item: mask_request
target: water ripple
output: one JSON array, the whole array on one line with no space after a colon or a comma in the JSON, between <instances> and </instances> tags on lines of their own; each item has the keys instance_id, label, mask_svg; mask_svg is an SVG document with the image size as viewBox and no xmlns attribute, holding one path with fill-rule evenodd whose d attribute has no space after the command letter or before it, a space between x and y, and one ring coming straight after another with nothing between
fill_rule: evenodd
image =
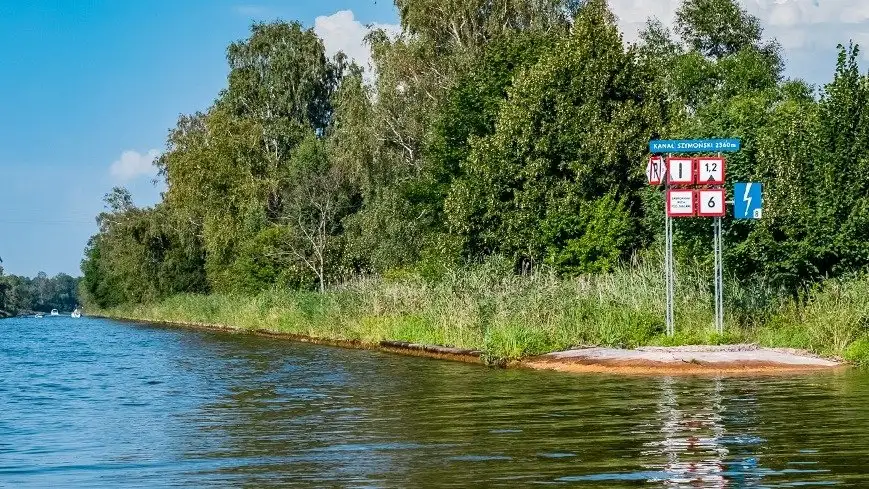
<instances>
[{"instance_id":1,"label":"water ripple","mask_svg":"<svg viewBox=\"0 0 869 489\"><path fill-rule=\"evenodd\" d=\"M766 378L630 378L491 369L380 353L295 344L248 336L161 328L88 319L57 318L52 320L18 319L0 321L0 487L217 487L340 486L363 487L519 487L542 484L594 487L781 487L816 486L869 487L869 374L857 372Z\"/></svg>"}]
</instances>

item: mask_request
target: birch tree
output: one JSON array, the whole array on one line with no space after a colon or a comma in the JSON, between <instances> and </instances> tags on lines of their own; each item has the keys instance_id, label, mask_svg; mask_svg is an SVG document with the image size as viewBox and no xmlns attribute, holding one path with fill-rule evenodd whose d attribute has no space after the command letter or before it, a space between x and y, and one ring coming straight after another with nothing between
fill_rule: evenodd
<instances>
[{"instance_id":1,"label":"birch tree","mask_svg":"<svg viewBox=\"0 0 869 489\"><path fill-rule=\"evenodd\" d=\"M288 254L313 272L317 279L318 289L324 293L328 280L328 274L332 265L330 259L340 231L340 219L345 215L349 200L348 176L344 168L331 159L325 142L311 136L301 143L295 151L291 161L286 189L283 197L285 201L282 223L294 231L293 237L288 244Z\"/></svg>"}]
</instances>

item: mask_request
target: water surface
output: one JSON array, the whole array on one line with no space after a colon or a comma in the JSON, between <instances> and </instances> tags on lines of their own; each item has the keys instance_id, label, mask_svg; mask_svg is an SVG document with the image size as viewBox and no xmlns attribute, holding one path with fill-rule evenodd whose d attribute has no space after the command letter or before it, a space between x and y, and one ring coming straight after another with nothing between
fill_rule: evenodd
<instances>
[{"instance_id":1,"label":"water surface","mask_svg":"<svg viewBox=\"0 0 869 489\"><path fill-rule=\"evenodd\" d=\"M635 378L506 370L372 352L306 345L241 335L162 328L101 320L46 317L0 320L0 487L279 487L524 487L540 484L585 487L781 487L808 486L869 487L869 373L846 372L760 378Z\"/></svg>"}]
</instances>

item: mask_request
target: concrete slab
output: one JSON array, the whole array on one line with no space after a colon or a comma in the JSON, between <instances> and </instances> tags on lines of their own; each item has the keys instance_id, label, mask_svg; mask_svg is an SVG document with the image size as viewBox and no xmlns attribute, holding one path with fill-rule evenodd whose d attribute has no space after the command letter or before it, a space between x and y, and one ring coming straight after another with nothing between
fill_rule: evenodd
<instances>
[{"instance_id":1,"label":"concrete slab","mask_svg":"<svg viewBox=\"0 0 869 489\"><path fill-rule=\"evenodd\" d=\"M841 367L842 363L797 350L762 348L755 345L726 345L722 346L657 347L647 347L630 350L610 348L585 348L552 353L526 360L523 364L533 368L580 372L649 373L767 373L818 370Z\"/></svg>"}]
</instances>

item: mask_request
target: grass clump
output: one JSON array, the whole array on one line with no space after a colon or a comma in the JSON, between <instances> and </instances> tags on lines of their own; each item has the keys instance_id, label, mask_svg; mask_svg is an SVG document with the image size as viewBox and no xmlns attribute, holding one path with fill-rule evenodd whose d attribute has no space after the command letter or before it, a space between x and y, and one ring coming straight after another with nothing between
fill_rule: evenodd
<instances>
[{"instance_id":1,"label":"grass clump","mask_svg":"<svg viewBox=\"0 0 869 489\"><path fill-rule=\"evenodd\" d=\"M581 346L637 347L647 345L669 346L755 342L766 346L800 348L831 356L841 356L858 363L869 363L869 278L830 281L800 299L785 299L761 285L746 286L730 281L727 285L726 334L718 335L712 327L712 292L709 277L699 271L679 270L676 299L676 336L664 335L664 282L659 267L641 263L605 274L563 279L553 274L516 275L507 263L494 259L484 264L446 272L435 279L426 280L418 274L404 273L385 278L362 277L321 293L271 289L254 296L230 295L178 295L153 304L123 306L104 312L110 316L156 321L202 323L242 329L295 334L333 340L352 340L370 343L391 340L480 350L486 359L497 362Z\"/></svg>"},{"instance_id":2,"label":"grass clump","mask_svg":"<svg viewBox=\"0 0 869 489\"><path fill-rule=\"evenodd\" d=\"M788 302L768 323L757 332L759 342L767 346L779 346L805 349L829 356L840 356L856 363L869 363L869 277L859 276L854 278L829 280L819 286L805 297Z\"/></svg>"}]
</instances>

